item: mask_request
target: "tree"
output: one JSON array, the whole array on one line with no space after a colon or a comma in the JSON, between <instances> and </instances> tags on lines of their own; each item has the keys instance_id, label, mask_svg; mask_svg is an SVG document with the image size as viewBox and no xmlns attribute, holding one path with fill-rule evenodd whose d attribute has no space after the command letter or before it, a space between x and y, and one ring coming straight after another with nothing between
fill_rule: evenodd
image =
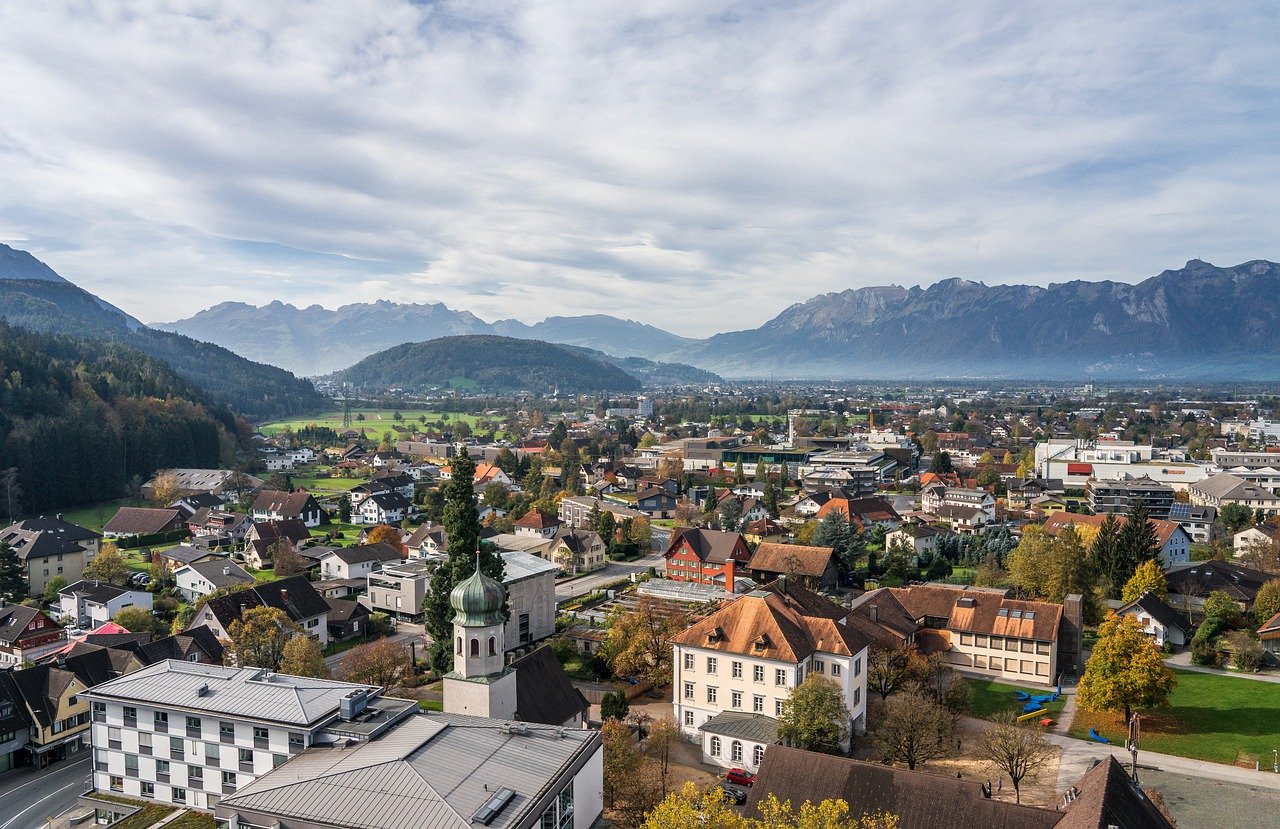
<instances>
[{"instance_id":1,"label":"tree","mask_svg":"<svg viewBox=\"0 0 1280 829\"><path fill-rule=\"evenodd\" d=\"M691 501L686 499L683 499L678 502L673 516L675 526L680 527L694 527L701 526L703 513L699 507Z\"/></svg>"},{"instance_id":2,"label":"tree","mask_svg":"<svg viewBox=\"0 0 1280 829\"><path fill-rule=\"evenodd\" d=\"M594 528L606 545L607 546L613 543L617 524L616 519L612 512L605 510L600 515L597 523Z\"/></svg>"},{"instance_id":3,"label":"tree","mask_svg":"<svg viewBox=\"0 0 1280 829\"><path fill-rule=\"evenodd\" d=\"M290 638L284 646L279 671L284 674L298 676L326 679L330 678L331 673L318 642L304 633L299 633Z\"/></svg>"},{"instance_id":4,"label":"tree","mask_svg":"<svg viewBox=\"0 0 1280 829\"><path fill-rule=\"evenodd\" d=\"M1168 583L1163 570L1153 559L1141 564L1137 567L1133 576L1125 583L1121 598L1123 602L1128 603L1136 600L1146 592L1150 592L1162 599L1166 599L1168 595Z\"/></svg>"},{"instance_id":5,"label":"tree","mask_svg":"<svg viewBox=\"0 0 1280 829\"><path fill-rule=\"evenodd\" d=\"M1251 524L1253 519L1253 511L1243 505L1235 503L1229 503L1220 508L1218 518L1227 534L1232 535L1243 530Z\"/></svg>"},{"instance_id":6,"label":"tree","mask_svg":"<svg viewBox=\"0 0 1280 829\"><path fill-rule=\"evenodd\" d=\"M113 619L116 623L134 633L150 632L153 627L153 617L150 611L140 606L128 606L117 612Z\"/></svg>"},{"instance_id":7,"label":"tree","mask_svg":"<svg viewBox=\"0 0 1280 829\"><path fill-rule=\"evenodd\" d=\"M954 468L951 456L946 451L940 451L934 455L930 471L940 475L951 474L954 470Z\"/></svg>"},{"instance_id":8,"label":"tree","mask_svg":"<svg viewBox=\"0 0 1280 829\"><path fill-rule=\"evenodd\" d=\"M743 509L742 502L735 496L730 495L721 502L718 509L719 522L723 530L731 532L738 531L742 523Z\"/></svg>"},{"instance_id":9,"label":"tree","mask_svg":"<svg viewBox=\"0 0 1280 829\"><path fill-rule=\"evenodd\" d=\"M669 769L673 753L683 740L679 727L671 719L657 719L650 728L644 746L645 753L657 763L659 774L661 793L664 798L668 792Z\"/></svg>"},{"instance_id":10,"label":"tree","mask_svg":"<svg viewBox=\"0 0 1280 829\"><path fill-rule=\"evenodd\" d=\"M629 703L623 691L611 691L604 694L601 701L601 719L608 719L625 720L629 712Z\"/></svg>"},{"instance_id":11,"label":"tree","mask_svg":"<svg viewBox=\"0 0 1280 829\"><path fill-rule=\"evenodd\" d=\"M1260 625L1269 620L1280 612L1280 579L1275 579L1264 583L1257 593L1254 604L1255 617Z\"/></svg>"},{"instance_id":12,"label":"tree","mask_svg":"<svg viewBox=\"0 0 1280 829\"><path fill-rule=\"evenodd\" d=\"M382 638L358 646L347 652L339 664L338 677L345 681L362 683L390 688L398 685L411 667L409 653L403 645L389 638Z\"/></svg>"},{"instance_id":13,"label":"tree","mask_svg":"<svg viewBox=\"0 0 1280 829\"><path fill-rule=\"evenodd\" d=\"M22 564L17 552L7 541L0 541L0 594L8 601L14 603L20 602L27 597L29 588L26 577L27 570Z\"/></svg>"},{"instance_id":14,"label":"tree","mask_svg":"<svg viewBox=\"0 0 1280 829\"><path fill-rule=\"evenodd\" d=\"M1118 543L1123 570L1118 573L1121 579L1118 583L1122 584L1130 578L1138 565L1145 561L1153 559L1159 554L1160 548L1154 525L1149 519L1148 510L1142 498L1137 498L1131 508L1129 516L1120 530Z\"/></svg>"},{"instance_id":15,"label":"tree","mask_svg":"<svg viewBox=\"0 0 1280 829\"><path fill-rule=\"evenodd\" d=\"M6 510L7 524L14 523L15 516L20 512L21 508L20 502L22 490L19 480L19 471L17 467L9 467L0 472L0 486L4 491L4 501Z\"/></svg>"},{"instance_id":16,"label":"tree","mask_svg":"<svg viewBox=\"0 0 1280 829\"><path fill-rule=\"evenodd\" d=\"M1091 546L1090 552L1099 573L1106 583L1108 596L1115 598L1119 596L1127 577L1122 575L1123 565L1120 549L1120 526L1113 513L1108 513L1102 522Z\"/></svg>"},{"instance_id":17,"label":"tree","mask_svg":"<svg viewBox=\"0 0 1280 829\"><path fill-rule=\"evenodd\" d=\"M272 555L274 575L278 578L283 578L306 573L310 566L310 561L299 553L291 541L284 539L274 544Z\"/></svg>"},{"instance_id":18,"label":"tree","mask_svg":"<svg viewBox=\"0 0 1280 829\"><path fill-rule=\"evenodd\" d=\"M657 472L661 477L670 478L678 480L684 471L684 459L683 452L679 451L669 452L659 459L657 466Z\"/></svg>"},{"instance_id":19,"label":"tree","mask_svg":"<svg viewBox=\"0 0 1280 829\"><path fill-rule=\"evenodd\" d=\"M398 550L403 557L405 550L401 542L403 534L399 527L383 524L379 524L367 532L366 539L366 544L386 543Z\"/></svg>"},{"instance_id":20,"label":"tree","mask_svg":"<svg viewBox=\"0 0 1280 829\"><path fill-rule=\"evenodd\" d=\"M1262 664L1264 652L1260 642L1251 631L1233 631L1228 633L1226 638L1232 654L1232 661L1238 670L1249 673L1257 672Z\"/></svg>"},{"instance_id":21,"label":"tree","mask_svg":"<svg viewBox=\"0 0 1280 829\"><path fill-rule=\"evenodd\" d=\"M339 517L339 521L345 524L351 522L352 512L352 506L350 493L343 493L339 500L338 509Z\"/></svg>"},{"instance_id":22,"label":"tree","mask_svg":"<svg viewBox=\"0 0 1280 829\"><path fill-rule=\"evenodd\" d=\"M1111 614L1099 627L1098 638L1078 686L1077 702L1083 709L1091 711L1121 711L1127 724L1134 709L1146 709L1167 706L1169 697L1177 683L1177 676L1164 664L1162 655L1151 639L1147 637L1134 617Z\"/></svg>"},{"instance_id":23,"label":"tree","mask_svg":"<svg viewBox=\"0 0 1280 829\"><path fill-rule=\"evenodd\" d=\"M157 473L153 480L152 500L157 506L164 507L172 503L182 496L178 476L170 470L165 470Z\"/></svg>"},{"instance_id":24,"label":"tree","mask_svg":"<svg viewBox=\"0 0 1280 829\"><path fill-rule=\"evenodd\" d=\"M1241 610L1237 602L1225 591L1215 590L1205 599L1203 608L1206 619L1212 618L1220 620L1224 626L1231 626L1236 622L1241 614Z\"/></svg>"},{"instance_id":25,"label":"tree","mask_svg":"<svg viewBox=\"0 0 1280 829\"><path fill-rule=\"evenodd\" d=\"M733 476L733 481L735 485L740 485L746 483L746 477L744 471L742 458L739 458L735 465Z\"/></svg>"},{"instance_id":26,"label":"tree","mask_svg":"<svg viewBox=\"0 0 1280 829\"><path fill-rule=\"evenodd\" d=\"M632 738L630 727L619 719L605 719L601 728L601 733L603 752L603 790L606 806L613 807L620 793L627 791L642 763L642 758Z\"/></svg>"},{"instance_id":27,"label":"tree","mask_svg":"<svg viewBox=\"0 0 1280 829\"><path fill-rule=\"evenodd\" d=\"M832 548L841 575L848 573L853 567L850 554L852 543L852 532L849 520L843 509L832 509L818 523L811 540L811 545Z\"/></svg>"},{"instance_id":28,"label":"tree","mask_svg":"<svg viewBox=\"0 0 1280 829\"><path fill-rule=\"evenodd\" d=\"M687 618L681 614L668 612L650 596L639 599L633 611L615 611L611 617L608 635L600 655L618 676L639 676L659 686L670 682L672 671L672 655L671 638L685 629L688 623Z\"/></svg>"},{"instance_id":29,"label":"tree","mask_svg":"<svg viewBox=\"0 0 1280 829\"><path fill-rule=\"evenodd\" d=\"M58 600L58 595L61 590L67 586L68 582L63 576L54 576L46 582L43 597L44 601L49 604L52 604ZM4 555L0 553L0 560ZM0 593L4 593L1 588Z\"/></svg>"},{"instance_id":30,"label":"tree","mask_svg":"<svg viewBox=\"0 0 1280 829\"><path fill-rule=\"evenodd\" d=\"M258 667L276 671L282 659L285 645L294 635L304 632L280 609L266 606L248 607L237 620L232 621L227 630L229 636L232 661L242 667Z\"/></svg>"},{"instance_id":31,"label":"tree","mask_svg":"<svg viewBox=\"0 0 1280 829\"><path fill-rule=\"evenodd\" d=\"M895 815L881 811L854 817L847 802L839 799L823 800L816 804L806 801L797 808L789 801L781 802L771 793L758 804L759 817L749 817L729 806L722 788L715 786L703 791L693 783L687 783L678 791L672 792L651 810L641 829L899 829L900 823Z\"/></svg>"},{"instance_id":32,"label":"tree","mask_svg":"<svg viewBox=\"0 0 1280 829\"><path fill-rule=\"evenodd\" d=\"M116 544L112 542L104 542L95 558L84 568L83 577L87 579L101 581L116 585L126 584L131 572Z\"/></svg>"},{"instance_id":33,"label":"tree","mask_svg":"<svg viewBox=\"0 0 1280 829\"><path fill-rule=\"evenodd\" d=\"M1009 775L1015 791L1015 801L1020 804L1020 785L1027 776L1034 776L1035 772L1053 757L1054 747L1041 733L1018 722L1016 715L1007 712L993 717L993 722L980 732L978 740L980 751L985 758Z\"/></svg>"},{"instance_id":34,"label":"tree","mask_svg":"<svg viewBox=\"0 0 1280 829\"><path fill-rule=\"evenodd\" d=\"M632 519L627 534L627 541L637 545L643 550L647 550L652 542L652 526L649 518L645 516L637 516Z\"/></svg>"},{"instance_id":35,"label":"tree","mask_svg":"<svg viewBox=\"0 0 1280 829\"><path fill-rule=\"evenodd\" d=\"M816 673L810 673L800 685L794 689L782 705L782 713L778 720L778 736L785 744L808 750L835 752L848 740L850 731L850 718L843 692L835 681Z\"/></svg>"},{"instance_id":36,"label":"tree","mask_svg":"<svg viewBox=\"0 0 1280 829\"><path fill-rule=\"evenodd\" d=\"M908 691L891 696L884 703L883 721L876 733L876 742L885 755L896 761L903 762L912 770L930 760L947 756L953 746L954 715L925 694L918 691Z\"/></svg>"},{"instance_id":37,"label":"tree","mask_svg":"<svg viewBox=\"0 0 1280 829\"><path fill-rule=\"evenodd\" d=\"M874 646L869 650L867 669L867 682L868 690L877 692L883 700L895 691L906 678L910 654L905 649L891 649Z\"/></svg>"}]
</instances>

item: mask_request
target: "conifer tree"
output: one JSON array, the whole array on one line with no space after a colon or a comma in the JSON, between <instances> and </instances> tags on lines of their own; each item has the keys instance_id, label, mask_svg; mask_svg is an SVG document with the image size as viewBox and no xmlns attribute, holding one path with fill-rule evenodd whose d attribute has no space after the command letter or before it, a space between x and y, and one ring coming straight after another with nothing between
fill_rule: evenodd
<instances>
[{"instance_id":1,"label":"conifer tree","mask_svg":"<svg viewBox=\"0 0 1280 829\"><path fill-rule=\"evenodd\" d=\"M12 602L20 602L27 598L28 589L25 570L16 552L8 542L0 542L0 595Z\"/></svg>"}]
</instances>

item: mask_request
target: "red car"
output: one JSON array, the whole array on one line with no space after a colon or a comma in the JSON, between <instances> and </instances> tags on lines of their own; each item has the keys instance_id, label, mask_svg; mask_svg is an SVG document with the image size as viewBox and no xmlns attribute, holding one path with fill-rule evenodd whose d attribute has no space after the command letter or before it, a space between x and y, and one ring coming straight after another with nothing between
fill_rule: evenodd
<instances>
[{"instance_id":1,"label":"red car","mask_svg":"<svg viewBox=\"0 0 1280 829\"><path fill-rule=\"evenodd\" d=\"M733 768L728 771L725 779L729 782L734 784L748 787L753 786L755 777L752 773L740 768Z\"/></svg>"}]
</instances>

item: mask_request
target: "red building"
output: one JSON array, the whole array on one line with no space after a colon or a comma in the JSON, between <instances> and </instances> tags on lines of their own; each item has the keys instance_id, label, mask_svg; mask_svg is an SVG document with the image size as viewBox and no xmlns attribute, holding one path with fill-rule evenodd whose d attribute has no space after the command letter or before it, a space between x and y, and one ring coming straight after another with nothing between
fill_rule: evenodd
<instances>
[{"instance_id":1,"label":"red building","mask_svg":"<svg viewBox=\"0 0 1280 829\"><path fill-rule=\"evenodd\" d=\"M676 530L665 554L667 578L674 580L721 586L730 593L734 592L735 578L747 570L751 555L745 539L740 533L716 531L698 528Z\"/></svg>"}]
</instances>

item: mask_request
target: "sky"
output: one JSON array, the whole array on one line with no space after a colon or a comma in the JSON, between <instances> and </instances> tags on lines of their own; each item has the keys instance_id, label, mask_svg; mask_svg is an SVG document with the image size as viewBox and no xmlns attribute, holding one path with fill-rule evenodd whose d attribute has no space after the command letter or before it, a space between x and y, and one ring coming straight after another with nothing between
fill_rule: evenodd
<instances>
[{"instance_id":1,"label":"sky","mask_svg":"<svg viewBox=\"0 0 1280 829\"><path fill-rule=\"evenodd\" d=\"M468 2L189 0L118 2L18 0L0 7L0 241L31 251L65 276L145 321L171 321L223 301L337 305L366 301L443 302L490 320L513 317L532 322L553 314L611 313L691 336L758 326L789 305L826 292L880 284L925 285L946 277L1043 284L1079 278L1134 282L1197 257L1223 266L1280 255L1280 7L1268 2L802 2L769 3L680 0Z\"/></svg>"}]
</instances>

